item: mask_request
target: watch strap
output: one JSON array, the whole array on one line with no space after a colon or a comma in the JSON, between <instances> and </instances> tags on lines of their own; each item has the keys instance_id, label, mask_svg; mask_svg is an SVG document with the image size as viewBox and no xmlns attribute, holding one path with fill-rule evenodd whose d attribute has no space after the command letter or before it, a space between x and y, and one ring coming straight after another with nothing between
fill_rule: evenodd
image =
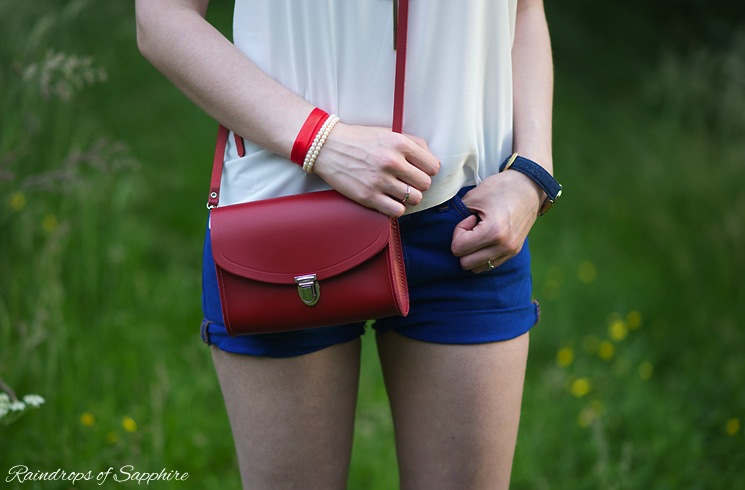
<instances>
[{"instance_id":1,"label":"watch strap","mask_svg":"<svg viewBox=\"0 0 745 490\"><path fill-rule=\"evenodd\" d=\"M538 214L541 215L548 211L562 193L562 186L555 180L553 176L537 163L527 158L520 156L516 153L503 162L499 169L500 172L510 169L516 170L524 174L533 180L545 193L547 197L542 204Z\"/></svg>"}]
</instances>

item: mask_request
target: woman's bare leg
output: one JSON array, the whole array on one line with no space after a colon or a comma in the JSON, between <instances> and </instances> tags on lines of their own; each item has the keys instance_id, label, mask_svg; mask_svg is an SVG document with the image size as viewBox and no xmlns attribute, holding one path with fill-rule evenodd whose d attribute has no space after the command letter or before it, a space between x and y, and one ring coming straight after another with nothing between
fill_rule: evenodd
<instances>
[{"instance_id":1,"label":"woman's bare leg","mask_svg":"<svg viewBox=\"0 0 745 490\"><path fill-rule=\"evenodd\" d=\"M427 343L407 338L393 332L378 335L378 347L393 414L402 490L479 489L508 489L518 429L522 394L529 342L528 334L509 341L472 345L447 345Z\"/></svg>"},{"instance_id":2,"label":"woman's bare leg","mask_svg":"<svg viewBox=\"0 0 745 490\"><path fill-rule=\"evenodd\" d=\"M234 437L244 488L252 490L271 489L346 489L352 441L359 373L360 341L356 340L306 355L282 359L236 355L212 348L213 358L223 393Z\"/></svg>"}]
</instances>

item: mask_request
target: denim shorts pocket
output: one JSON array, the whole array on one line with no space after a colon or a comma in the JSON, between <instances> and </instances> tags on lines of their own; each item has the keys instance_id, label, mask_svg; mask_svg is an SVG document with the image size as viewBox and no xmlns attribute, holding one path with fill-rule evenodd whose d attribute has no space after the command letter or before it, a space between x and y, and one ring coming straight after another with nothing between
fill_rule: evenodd
<instances>
[{"instance_id":1,"label":"denim shorts pocket","mask_svg":"<svg viewBox=\"0 0 745 490\"><path fill-rule=\"evenodd\" d=\"M455 196L451 200L451 204L452 208L459 216L462 220L471 216L476 214L468 208L464 203L461 198L460 194Z\"/></svg>"}]
</instances>

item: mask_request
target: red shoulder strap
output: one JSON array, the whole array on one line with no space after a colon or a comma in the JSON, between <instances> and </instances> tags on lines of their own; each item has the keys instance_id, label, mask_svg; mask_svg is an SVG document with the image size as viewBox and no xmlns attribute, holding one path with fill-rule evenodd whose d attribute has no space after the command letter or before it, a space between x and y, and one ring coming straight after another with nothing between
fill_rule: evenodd
<instances>
[{"instance_id":1,"label":"red shoulder strap","mask_svg":"<svg viewBox=\"0 0 745 490\"><path fill-rule=\"evenodd\" d=\"M218 206L219 199L219 195L224 158L225 150L229 131L224 125L219 125L211 177L209 198L206 206L210 209Z\"/></svg>"},{"instance_id":2,"label":"red shoulder strap","mask_svg":"<svg viewBox=\"0 0 745 490\"><path fill-rule=\"evenodd\" d=\"M392 130L401 134L403 123L404 93L405 83L406 61L407 36L408 30L408 20L409 0L400 0L398 3L398 15L396 24L396 50L397 52L396 61L394 103Z\"/></svg>"},{"instance_id":3,"label":"red shoulder strap","mask_svg":"<svg viewBox=\"0 0 745 490\"><path fill-rule=\"evenodd\" d=\"M396 56L393 116L392 128L394 132L402 133L403 119L404 97L406 62L406 56L408 25L409 0L397 0L398 6L397 20L395 24L396 34ZM211 178L209 199L206 207L211 208L218 206L221 179L223 167L224 156L229 130L220 124L218 132ZM241 156L243 156L244 150L242 138L236 135L236 145Z\"/></svg>"}]
</instances>

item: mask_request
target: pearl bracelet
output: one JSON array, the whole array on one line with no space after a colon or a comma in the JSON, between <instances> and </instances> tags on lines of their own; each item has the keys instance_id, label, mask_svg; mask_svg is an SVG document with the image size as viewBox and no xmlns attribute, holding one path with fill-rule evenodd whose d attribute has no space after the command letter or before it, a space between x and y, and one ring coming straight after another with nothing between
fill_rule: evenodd
<instances>
[{"instance_id":1,"label":"pearl bracelet","mask_svg":"<svg viewBox=\"0 0 745 490\"><path fill-rule=\"evenodd\" d=\"M324 123L320 130L319 130L305 156L303 164L303 170L308 173L312 173L313 167L322 147L325 143L328 136L335 125L340 119L337 115L331 115Z\"/></svg>"}]
</instances>

